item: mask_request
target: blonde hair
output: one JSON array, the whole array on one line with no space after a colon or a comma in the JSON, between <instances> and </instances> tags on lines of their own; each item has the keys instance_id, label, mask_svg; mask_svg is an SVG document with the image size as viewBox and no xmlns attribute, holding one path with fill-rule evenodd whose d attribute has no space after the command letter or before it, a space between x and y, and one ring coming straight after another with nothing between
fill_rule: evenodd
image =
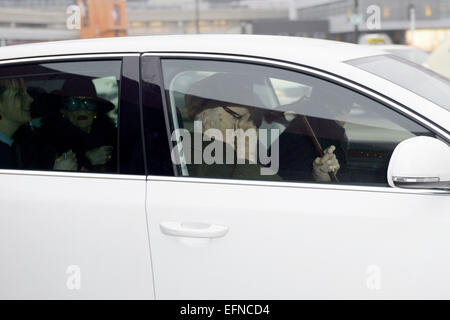
<instances>
[{"instance_id":1,"label":"blonde hair","mask_svg":"<svg viewBox=\"0 0 450 320\"><path fill-rule=\"evenodd\" d=\"M25 83L23 79L21 78L0 78L0 100L2 100L5 93L9 88L23 88L25 87Z\"/></svg>"}]
</instances>

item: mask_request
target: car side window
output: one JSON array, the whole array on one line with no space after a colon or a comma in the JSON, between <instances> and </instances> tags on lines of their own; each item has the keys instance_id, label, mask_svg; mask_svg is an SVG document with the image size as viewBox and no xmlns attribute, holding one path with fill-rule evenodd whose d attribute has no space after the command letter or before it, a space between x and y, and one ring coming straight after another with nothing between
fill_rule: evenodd
<instances>
[{"instance_id":1,"label":"car side window","mask_svg":"<svg viewBox=\"0 0 450 320\"><path fill-rule=\"evenodd\" d=\"M387 186L387 169L390 157L397 144L408 138L420 135L434 136L427 129L376 101L345 87L307 74L266 66L232 62L166 59L162 61L165 91L167 96L171 135L171 156L180 176L215 178L353 184Z\"/></svg>"},{"instance_id":2,"label":"car side window","mask_svg":"<svg viewBox=\"0 0 450 320\"><path fill-rule=\"evenodd\" d=\"M119 85L122 61L118 60L102 61L56 62L7 66L0 68L0 169L14 169L56 171L71 171L105 173L118 173L118 134Z\"/></svg>"}]
</instances>

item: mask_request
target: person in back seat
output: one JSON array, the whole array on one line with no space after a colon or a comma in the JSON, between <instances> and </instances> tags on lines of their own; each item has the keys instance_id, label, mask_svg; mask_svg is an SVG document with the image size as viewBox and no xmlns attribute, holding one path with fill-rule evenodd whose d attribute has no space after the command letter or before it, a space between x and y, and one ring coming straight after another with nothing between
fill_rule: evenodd
<instances>
[{"instance_id":1,"label":"person in back seat","mask_svg":"<svg viewBox=\"0 0 450 320\"><path fill-rule=\"evenodd\" d=\"M21 126L27 123L31 120L30 111L30 106L33 100L28 94L23 79L18 78L16 79L0 79L0 169L16 169L21 167L20 157L17 157L16 153L16 148L13 147L14 139L14 135Z\"/></svg>"},{"instance_id":2,"label":"person in back seat","mask_svg":"<svg viewBox=\"0 0 450 320\"><path fill-rule=\"evenodd\" d=\"M94 85L90 79L79 76L75 76L67 79L58 95L60 99L60 110L55 118L44 120L43 127L46 134L53 142L57 150L58 154L75 154L78 164L77 170L100 172L116 172L116 157L114 152L117 144L117 131L115 125L106 113L114 109L114 105L110 102L97 96L96 90Z\"/></svg>"},{"instance_id":3,"label":"person in back seat","mask_svg":"<svg viewBox=\"0 0 450 320\"><path fill-rule=\"evenodd\" d=\"M28 94L26 85L22 78L17 78L13 79L0 79L0 169L45 169L35 164L40 161L42 153L41 145L36 135L27 124L31 121L31 105L34 99ZM50 168L56 170L69 170L75 166L76 162L73 158L61 158L50 159L49 164Z\"/></svg>"}]
</instances>

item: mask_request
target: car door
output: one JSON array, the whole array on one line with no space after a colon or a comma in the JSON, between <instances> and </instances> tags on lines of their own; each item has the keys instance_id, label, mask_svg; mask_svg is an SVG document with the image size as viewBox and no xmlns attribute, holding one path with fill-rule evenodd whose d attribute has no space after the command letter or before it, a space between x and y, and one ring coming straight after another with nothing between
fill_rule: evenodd
<instances>
[{"instance_id":1,"label":"car door","mask_svg":"<svg viewBox=\"0 0 450 320\"><path fill-rule=\"evenodd\" d=\"M450 247L448 239L450 198L448 191L412 190L392 188L387 185L386 167L393 149L399 142L417 135L438 136L428 123L373 93L319 72L264 60L177 54L161 57L161 66L155 56L149 55L143 57L143 80L148 86L143 92L143 100L156 102L166 108L165 121L168 127L170 150L158 155L158 160L173 164L174 173L149 173L147 184L147 212L157 299L286 299L319 298L427 298L450 297L450 256L446 254ZM195 131L198 127L203 140L212 144L225 138L216 133L213 139L203 128L209 123L216 125L220 132L230 113L237 123L228 129L239 129L246 109L254 118L262 113L264 118L258 124L258 149L264 151L254 163L228 165L222 153L203 148L195 161ZM320 156L311 134L306 128L304 115L323 150L333 144L340 167L335 180L319 180L312 161ZM286 104L280 104L282 95L294 95ZM144 123L147 129L146 109L156 104L144 104ZM258 165L260 176L255 176L252 165ZM235 140L231 140L236 152L239 146ZM251 147L250 138L243 145ZM272 169L263 174L262 167Z\"/></svg>"},{"instance_id":2,"label":"car door","mask_svg":"<svg viewBox=\"0 0 450 320\"><path fill-rule=\"evenodd\" d=\"M15 133L13 147L17 155L14 167L0 168L0 298L8 299L154 299L152 273L145 212L145 175L139 113L139 57L134 55L91 55L2 62L0 66L1 81L23 82L34 101L30 105L32 121L22 127ZM111 151L108 157L96 162L86 155L89 151L99 154L98 149L106 145ZM78 162L76 167L54 170L54 164L69 160L75 153ZM90 119L91 123L89 135L79 129ZM73 114L80 111L84 114L74 118ZM81 147L81 143L86 143L86 148Z\"/></svg>"}]
</instances>

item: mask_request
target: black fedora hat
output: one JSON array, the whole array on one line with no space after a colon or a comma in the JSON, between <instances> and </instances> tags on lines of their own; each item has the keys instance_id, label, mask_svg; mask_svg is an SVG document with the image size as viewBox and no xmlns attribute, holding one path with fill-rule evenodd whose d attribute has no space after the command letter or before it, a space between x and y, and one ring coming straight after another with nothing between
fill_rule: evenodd
<instances>
[{"instance_id":1,"label":"black fedora hat","mask_svg":"<svg viewBox=\"0 0 450 320\"><path fill-rule=\"evenodd\" d=\"M70 104L76 100L83 101L85 105L93 106L97 112L106 113L114 109L115 105L109 101L103 98L97 96L96 88L95 88L94 84L90 78L79 76L74 76L66 79L63 86L61 90L56 93L62 98L63 108L68 108Z\"/></svg>"}]
</instances>

